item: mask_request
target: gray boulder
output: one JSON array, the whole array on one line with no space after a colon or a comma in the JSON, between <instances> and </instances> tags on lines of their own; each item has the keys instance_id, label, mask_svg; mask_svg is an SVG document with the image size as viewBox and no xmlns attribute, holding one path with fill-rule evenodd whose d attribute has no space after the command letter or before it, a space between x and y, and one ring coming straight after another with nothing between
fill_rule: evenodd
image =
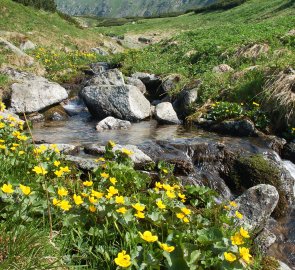
<instances>
[{"instance_id":1,"label":"gray boulder","mask_svg":"<svg viewBox=\"0 0 295 270\"><path fill-rule=\"evenodd\" d=\"M277 270L292 270L288 265L283 262L278 260L279 265L279 269Z\"/></svg>"},{"instance_id":2,"label":"gray boulder","mask_svg":"<svg viewBox=\"0 0 295 270\"><path fill-rule=\"evenodd\" d=\"M181 76L177 74L173 74L164 78L163 81L162 85L163 91L167 93L176 89L177 85L180 81L181 80Z\"/></svg>"},{"instance_id":3,"label":"gray boulder","mask_svg":"<svg viewBox=\"0 0 295 270\"><path fill-rule=\"evenodd\" d=\"M32 42L29 40L26 41L22 43L21 42L20 49L23 51L30 50L34 50L36 47L36 45Z\"/></svg>"},{"instance_id":4,"label":"gray boulder","mask_svg":"<svg viewBox=\"0 0 295 270\"><path fill-rule=\"evenodd\" d=\"M161 78L153 74L150 74L141 72L137 72L131 75L132 78L141 80L146 87L148 95L150 100L161 99L166 95L162 87L162 82Z\"/></svg>"},{"instance_id":5,"label":"gray boulder","mask_svg":"<svg viewBox=\"0 0 295 270\"><path fill-rule=\"evenodd\" d=\"M260 232L263 228L276 206L279 199L279 195L275 187L268 185L264 184L260 184L249 189L243 194L234 201L239 205L238 211L243 214L243 218L240 221L240 223L250 230L256 233Z\"/></svg>"},{"instance_id":6,"label":"gray boulder","mask_svg":"<svg viewBox=\"0 0 295 270\"><path fill-rule=\"evenodd\" d=\"M146 87L143 82L139 79L134 78L130 77L127 77L126 80L126 84L136 86L144 95L146 92Z\"/></svg>"},{"instance_id":7,"label":"gray boulder","mask_svg":"<svg viewBox=\"0 0 295 270\"><path fill-rule=\"evenodd\" d=\"M91 72L92 70L92 75L101 73L106 71L110 69L110 65L106 62L99 62L91 64L90 63Z\"/></svg>"},{"instance_id":8,"label":"gray boulder","mask_svg":"<svg viewBox=\"0 0 295 270\"><path fill-rule=\"evenodd\" d=\"M248 119L242 119L240 120L226 120L222 122L214 124L208 128L210 129L210 130L224 134L228 134L228 135L245 137L250 136L255 136L256 134L256 129L254 123Z\"/></svg>"},{"instance_id":9,"label":"gray boulder","mask_svg":"<svg viewBox=\"0 0 295 270\"><path fill-rule=\"evenodd\" d=\"M147 100L137 87L129 85L113 86L115 85L101 85L99 86L89 86L84 88L81 92L81 96L87 107L92 115L98 118L102 119L106 117L111 116L122 119L132 121L137 121L142 120L149 117L151 113L149 100Z\"/></svg>"},{"instance_id":10,"label":"gray boulder","mask_svg":"<svg viewBox=\"0 0 295 270\"><path fill-rule=\"evenodd\" d=\"M178 116L182 119L186 117L189 113L190 107L197 101L198 95L198 88L193 88L195 89L185 90L181 91L174 102L173 103L173 107L177 113Z\"/></svg>"},{"instance_id":11,"label":"gray boulder","mask_svg":"<svg viewBox=\"0 0 295 270\"><path fill-rule=\"evenodd\" d=\"M225 64L221 64L219 65L214 67L212 70L214 73L223 73L232 72L234 69L229 66L230 65Z\"/></svg>"},{"instance_id":12,"label":"gray boulder","mask_svg":"<svg viewBox=\"0 0 295 270\"><path fill-rule=\"evenodd\" d=\"M111 117L108 117L99 122L96 126L96 130L99 131L107 130L122 129L128 129L131 127L131 123L129 121L117 119L116 118L109 116Z\"/></svg>"},{"instance_id":13,"label":"gray boulder","mask_svg":"<svg viewBox=\"0 0 295 270\"><path fill-rule=\"evenodd\" d=\"M295 162L295 144L294 142L290 142L290 143L285 144L281 154L282 158L292 161L294 164Z\"/></svg>"},{"instance_id":14,"label":"gray boulder","mask_svg":"<svg viewBox=\"0 0 295 270\"><path fill-rule=\"evenodd\" d=\"M275 234L274 234L269 230L266 228L264 228L258 235L255 239L254 241L255 245L260 249L258 250L264 254L266 254L270 246L274 244L277 238Z\"/></svg>"},{"instance_id":15,"label":"gray boulder","mask_svg":"<svg viewBox=\"0 0 295 270\"><path fill-rule=\"evenodd\" d=\"M151 164L153 162L151 158L137 147L138 146L132 145L117 145L111 150L114 152L123 148L127 149L133 152L130 156L131 159L134 163L136 169L140 169L144 168L147 164ZM93 144L92 145L88 145L84 147L84 150L86 154L88 154L96 156L101 156L105 154L105 147Z\"/></svg>"},{"instance_id":16,"label":"gray boulder","mask_svg":"<svg viewBox=\"0 0 295 270\"><path fill-rule=\"evenodd\" d=\"M92 48L91 51L99 55L106 56L110 54L105 50L101 48L97 47L99 48Z\"/></svg>"},{"instance_id":17,"label":"gray boulder","mask_svg":"<svg viewBox=\"0 0 295 270\"><path fill-rule=\"evenodd\" d=\"M163 102L163 103L158 104L155 109L155 117L160 124L179 124L181 123L177 116L176 112L175 112L171 103L167 102Z\"/></svg>"},{"instance_id":18,"label":"gray boulder","mask_svg":"<svg viewBox=\"0 0 295 270\"><path fill-rule=\"evenodd\" d=\"M12 69L7 69L3 72L16 82L11 85L11 110L16 113L29 113L36 112L58 103L68 98L68 95L66 90L58 84L49 81L45 78L28 73L24 72L20 72Z\"/></svg>"},{"instance_id":19,"label":"gray boulder","mask_svg":"<svg viewBox=\"0 0 295 270\"><path fill-rule=\"evenodd\" d=\"M67 155L64 159L70 162L71 162L76 165L76 167L84 171L92 171L98 167L98 163L93 159L80 157L78 156Z\"/></svg>"},{"instance_id":20,"label":"gray boulder","mask_svg":"<svg viewBox=\"0 0 295 270\"><path fill-rule=\"evenodd\" d=\"M75 145L67 144L55 144L56 146L62 154L69 155L71 155L78 154L80 150L80 147ZM52 144L48 144L44 143L44 144L37 145L37 147L42 146L42 145L45 146L50 149L51 145Z\"/></svg>"},{"instance_id":21,"label":"gray boulder","mask_svg":"<svg viewBox=\"0 0 295 270\"><path fill-rule=\"evenodd\" d=\"M118 86L125 85L124 80L123 74L117 69L111 69L100 73L91 78L87 83L88 87L90 85L113 85Z\"/></svg>"}]
</instances>

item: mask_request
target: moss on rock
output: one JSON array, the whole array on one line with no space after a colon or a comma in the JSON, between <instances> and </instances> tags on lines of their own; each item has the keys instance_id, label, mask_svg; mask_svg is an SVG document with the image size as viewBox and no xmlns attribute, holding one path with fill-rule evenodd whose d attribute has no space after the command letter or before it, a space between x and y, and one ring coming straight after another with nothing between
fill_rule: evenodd
<instances>
[{"instance_id":1,"label":"moss on rock","mask_svg":"<svg viewBox=\"0 0 295 270\"><path fill-rule=\"evenodd\" d=\"M274 211L273 215L276 217L280 217L285 215L287 211L288 207L288 202L286 196L286 192L283 188L281 180L281 174L280 169L271 162L267 160L261 155L251 155L253 156L241 157L235 161L232 174L230 176L231 181L236 189L236 190L241 191L260 184L269 184L275 186L280 196L278 204Z\"/></svg>"}]
</instances>

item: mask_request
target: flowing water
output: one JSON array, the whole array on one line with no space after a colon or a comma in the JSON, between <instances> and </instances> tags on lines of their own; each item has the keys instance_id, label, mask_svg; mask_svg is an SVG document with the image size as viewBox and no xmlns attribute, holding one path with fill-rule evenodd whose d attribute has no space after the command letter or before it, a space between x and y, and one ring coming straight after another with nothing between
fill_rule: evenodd
<instances>
[{"instance_id":1,"label":"flowing water","mask_svg":"<svg viewBox=\"0 0 295 270\"><path fill-rule=\"evenodd\" d=\"M158 126L156 121L152 120L132 124L131 128L127 130L110 130L102 132L98 132L94 129L97 122L92 120L88 112L83 110L83 105L77 103L66 105L66 109L78 109L79 113L69 118L69 121L51 122L47 122L44 124L35 125L33 131L33 136L36 141L44 141L50 143L62 143L79 145L83 145L93 143L104 145L110 140L120 144L138 144L148 140L183 138L198 138L202 139L206 138L218 142L229 143L234 147L247 149L254 153L261 153L261 149L265 149L266 145L261 139L253 138L234 138L226 136L221 136L214 133L209 133L192 127L188 128L181 126L174 125L162 126ZM277 239L277 243L272 246L269 253L295 269L295 208L289 212L288 216L278 222L274 229ZM289 161L282 161L278 155L274 156L290 173L295 178L295 165Z\"/></svg>"}]
</instances>

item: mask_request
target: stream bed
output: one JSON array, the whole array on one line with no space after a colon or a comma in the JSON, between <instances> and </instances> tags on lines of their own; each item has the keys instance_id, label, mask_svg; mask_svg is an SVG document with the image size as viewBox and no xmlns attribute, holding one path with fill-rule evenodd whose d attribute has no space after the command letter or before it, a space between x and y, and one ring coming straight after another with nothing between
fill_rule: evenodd
<instances>
[{"instance_id":1,"label":"stream bed","mask_svg":"<svg viewBox=\"0 0 295 270\"><path fill-rule=\"evenodd\" d=\"M129 130L110 130L102 132L98 132L94 129L98 121L93 121L87 112L84 112L71 117L66 121L47 122L40 124L35 124L33 130L33 136L35 141L44 141L48 143L67 144L81 145L81 146L94 143L104 145L110 140L120 144L139 144L148 140L157 140L181 138L198 138L202 139L207 138L222 143L232 143L234 147L260 149L264 149L267 147L265 142L257 138L240 138L225 136L221 136L215 133L211 133L192 127L176 126L178 125L159 126L155 120L145 121L133 124ZM290 211L288 216L278 222L275 226L273 230L277 237L277 242L270 248L269 253L290 266L295 270L295 209ZM284 165L295 179L295 165L289 161L283 161Z\"/></svg>"}]
</instances>

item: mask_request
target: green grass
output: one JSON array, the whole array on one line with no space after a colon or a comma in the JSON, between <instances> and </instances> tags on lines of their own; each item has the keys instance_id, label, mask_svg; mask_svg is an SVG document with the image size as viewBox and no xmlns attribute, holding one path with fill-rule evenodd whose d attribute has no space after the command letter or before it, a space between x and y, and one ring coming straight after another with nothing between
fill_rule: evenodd
<instances>
[{"instance_id":1,"label":"green grass","mask_svg":"<svg viewBox=\"0 0 295 270\"><path fill-rule=\"evenodd\" d=\"M85 31L63 19L56 13L52 13L41 10L37 10L31 7L26 7L18 3L13 2L10 0L0 0L0 30L3 31L18 32L23 34L36 43L43 46L53 46L59 48L63 46L68 46L75 49L80 48L89 48L94 46L100 40L95 32L91 30Z\"/></svg>"},{"instance_id":2,"label":"green grass","mask_svg":"<svg viewBox=\"0 0 295 270\"><path fill-rule=\"evenodd\" d=\"M202 14L189 14L173 18L144 20L134 25L129 24L119 27L99 28L99 30L120 35L128 33L149 33L163 30L181 33L169 39L141 50L132 50L124 54L115 57L113 61L122 63L124 72L128 74L137 71L144 71L164 75L174 73L179 73L190 79L200 78L204 82L201 91L201 102L209 98L214 99L220 96L221 91L228 93L227 98L239 101L246 97L251 100L256 95L260 93L263 81L259 72L249 72L246 77L236 80L232 80L230 75L216 75L212 73L212 67L224 63L228 64L238 71L254 65L259 65L263 71L267 68L274 69L281 69L295 64L294 40L283 41L282 37L295 26L295 3L284 0L251 0L240 6L227 11ZM268 55L255 59L238 58L234 56L236 50L243 45L253 44L256 43L266 43L271 47ZM287 49L290 53L277 57L274 52L281 49Z\"/></svg>"}]
</instances>

